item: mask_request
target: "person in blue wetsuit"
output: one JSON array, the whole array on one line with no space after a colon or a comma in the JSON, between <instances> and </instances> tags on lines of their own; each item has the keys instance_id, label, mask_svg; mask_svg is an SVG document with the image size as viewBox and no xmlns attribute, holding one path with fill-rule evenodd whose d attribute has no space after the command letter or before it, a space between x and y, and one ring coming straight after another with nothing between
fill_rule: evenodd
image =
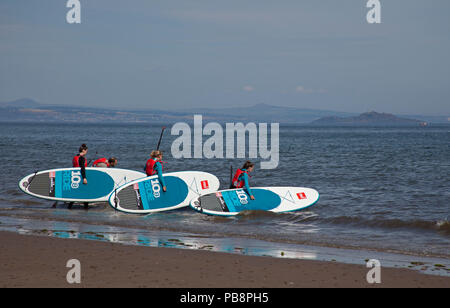
<instances>
[{"instance_id":1,"label":"person in blue wetsuit","mask_svg":"<svg viewBox=\"0 0 450 308\"><path fill-rule=\"evenodd\" d=\"M245 188L245 189L251 200L255 200L255 198L250 187L249 182L249 173L254 171L254 163L250 162L251 161L246 161L246 162L242 168L237 170L232 180L232 188Z\"/></svg>"},{"instance_id":2,"label":"person in blue wetsuit","mask_svg":"<svg viewBox=\"0 0 450 308\"><path fill-rule=\"evenodd\" d=\"M156 150L151 152L151 158L147 161L145 170L147 175L148 176L152 176L156 174L158 175L158 179L161 185L164 192L168 191L167 190L167 189L163 175L163 163L162 161L163 155L162 151Z\"/></svg>"}]
</instances>

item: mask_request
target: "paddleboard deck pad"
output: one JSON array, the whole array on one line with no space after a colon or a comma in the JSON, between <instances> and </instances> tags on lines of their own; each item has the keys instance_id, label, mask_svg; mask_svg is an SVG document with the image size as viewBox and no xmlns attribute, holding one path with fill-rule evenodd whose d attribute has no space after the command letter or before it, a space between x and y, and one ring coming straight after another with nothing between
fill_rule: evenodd
<instances>
[{"instance_id":1,"label":"paddleboard deck pad","mask_svg":"<svg viewBox=\"0 0 450 308\"><path fill-rule=\"evenodd\" d=\"M145 214L176 209L182 207L189 206L189 202L194 198L204 194L208 194L218 190L220 186L219 178L209 173L193 171L180 172L168 173L163 175L167 190L165 193L163 191L157 175L134 181L120 187L113 192L109 199L109 204L115 209L123 212L135 214Z\"/></svg>"},{"instance_id":2,"label":"paddleboard deck pad","mask_svg":"<svg viewBox=\"0 0 450 308\"><path fill-rule=\"evenodd\" d=\"M222 216L234 216L243 211L254 211L258 210L276 212L276 213L296 211L304 209L313 205L319 200L319 193L315 190L310 188L294 187L268 187L264 188L252 188L252 192L256 200L251 200L249 196L244 189L235 189L219 191L214 193L204 195L193 199L190 204L193 209L204 214Z\"/></svg>"},{"instance_id":3,"label":"paddleboard deck pad","mask_svg":"<svg viewBox=\"0 0 450 308\"><path fill-rule=\"evenodd\" d=\"M37 172L24 177L19 183L19 188L24 192L35 197L48 200L66 202L103 202L107 201L110 194L119 186L128 182L145 177L145 173L131 170L112 168L86 168L86 176L88 184L83 184L80 168L67 168L63 169L56 169Z\"/></svg>"}]
</instances>

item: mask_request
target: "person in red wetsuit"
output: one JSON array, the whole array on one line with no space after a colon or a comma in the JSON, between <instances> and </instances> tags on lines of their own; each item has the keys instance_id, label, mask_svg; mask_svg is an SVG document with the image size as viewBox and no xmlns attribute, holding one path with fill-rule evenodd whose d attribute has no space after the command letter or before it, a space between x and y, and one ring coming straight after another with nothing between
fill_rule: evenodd
<instances>
[{"instance_id":1,"label":"person in red wetsuit","mask_svg":"<svg viewBox=\"0 0 450 308\"><path fill-rule=\"evenodd\" d=\"M107 168L113 168L117 165L118 161L118 159L114 157L108 158L110 159L102 158L98 159L93 162L92 167Z\"/></svg>"}]
</instances>

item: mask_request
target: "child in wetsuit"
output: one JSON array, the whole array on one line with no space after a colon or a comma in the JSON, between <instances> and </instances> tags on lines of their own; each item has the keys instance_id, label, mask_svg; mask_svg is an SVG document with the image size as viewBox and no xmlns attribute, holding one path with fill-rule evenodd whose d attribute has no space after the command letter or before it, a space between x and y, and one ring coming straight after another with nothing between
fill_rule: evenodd
<instances>
[{"instance_id":1,"label":"child in wetsuit","mask_svg":"<svg viewBox=\"0 0 450 308\"><path fill-rule=\"evenodd\" d=\"M250 171L251 172L253 172L254 168L254 163L247 161L242 168L237 170L233 178L232 183L232 188L245 188L246 191L250 197L251 200L255 200L255 198L249 185L249 181L248 180Z\"/></svg>"},{"instance_id":2,"label":"child in wetsuit","mask_svg":"<svg viewBox=\"0 0 450 308\"><path fill-rule=\"evenodd\" d=\"M158 175L158 179L161 185L164 192L168 191L167 190L166 186L165 181L162 174L163 168L162 161L163 155L162 151L156 150L151 152L151 158L147 161L145 170L148 177L156 174Z\"/></svg>"}]
</instances>

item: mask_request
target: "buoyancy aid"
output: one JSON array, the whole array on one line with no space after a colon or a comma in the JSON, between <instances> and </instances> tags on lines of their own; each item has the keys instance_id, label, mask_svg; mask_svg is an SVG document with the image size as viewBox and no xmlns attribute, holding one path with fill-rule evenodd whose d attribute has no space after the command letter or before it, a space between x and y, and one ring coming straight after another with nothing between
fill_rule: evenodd
<instances>
[{"instance_id":1,"label":"buoyancy aid","mask_svg":"<svg viewBox=\"0 0 450 308\"><path fill-rule=\"evenodd\" d=\"M156 160L152 158L151 158L147 161L145 170L147 175L147 176L151 176L155 174L156 173L155 166L158 161L161 165L162 170L164 166L163 165L164 162Z\"/></svg>"},{"instance_id":2,"label":"buoyancy aid","mask_svg":"<svg viewBox=\"0 0 450 308\"><path fill-rule=\"evenodd\" d=\"M110 165L108 159L104 158L100 158L93 162L92 166L95 167L99 166L97 165L101 163L106 164L106 165L109 169Z\"/></svg>"},{"instance_id":3,"label":"buoyancy aid","mask_svg":"<svg viewBox=\"0 0 450 308\"><path fill-rule=\"evenodd\" d=\"M232 184L234 188L243 188L245 185L245 181L243 180L239 180L240 176L245 173L250 177L250 176L247 171L242 169L238 169L235 174L232 180Z\"/></svg>"},{"instance_id":4,"label":"buoyancy aid","mask_svg":"<svg viewBox=\"0 0 450 308\"><path fill-rule=\"evenodd\" d=\"M74 168L77 167L81 167L79 163L80 156L79 154L77 155L73 158L72 163ZM87 167L87 162L85 158L85 167Z\"/></svg>"}]
</instances>

